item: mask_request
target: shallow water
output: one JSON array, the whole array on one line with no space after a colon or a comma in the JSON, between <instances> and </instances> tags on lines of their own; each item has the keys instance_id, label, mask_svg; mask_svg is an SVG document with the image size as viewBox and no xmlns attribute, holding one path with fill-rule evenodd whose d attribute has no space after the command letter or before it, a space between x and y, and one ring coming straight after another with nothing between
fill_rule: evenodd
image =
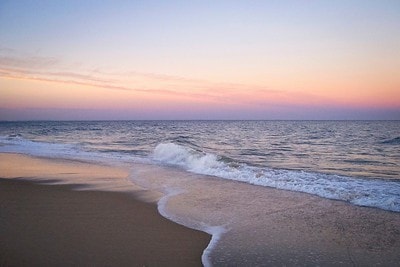
<instances>
[{"instance_id":1,"label":"shallow water","mask_svg":"<svg viewBox=\"0 0 400 267\"><path fill-rule=\"evenodd\" d=\"M186 172L175 168L143 164L134 164L130 178L134 183L154 191L162 192L166 195L159 203L160 213L171 220L192 228L202 230L214 236L203 256L203 263L207 266L283 266L353 265L356 261L359 265L378 264L382 258L382 252L388 251L392 258L390 242L386 242L388 235L398 239L398 227L400 227L398 213L378 212L374 209L365 209L355 210L344 202L326 200L312 195L296 192L292 192L251 185L246 183ZM349 245L353 248L369 247L368 257L362 256L348 256ZM393 262L393 259L386 258L387 262Z\"/></svg>"}]
</instances>

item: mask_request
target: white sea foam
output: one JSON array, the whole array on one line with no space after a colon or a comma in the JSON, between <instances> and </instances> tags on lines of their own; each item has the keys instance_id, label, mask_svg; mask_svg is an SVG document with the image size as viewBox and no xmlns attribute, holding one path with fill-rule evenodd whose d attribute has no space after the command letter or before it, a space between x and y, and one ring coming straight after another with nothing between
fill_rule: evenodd
<instances>
[{"instance_id":1,"label":"white sea foam","mask_svg":"<svg viewBox=\"0 0 400 267\"><path fill-rule=\"evenodd\" d=\"M177 217L172 215L173 213L167 211L167 204L169 199L184 192L182 189L167 188L162 192L165 194L158 202L158 210L161 215L166 218L170 220L184 225L191 228L205 232L211 235L211 240L206 248L203 252L201 259L204 266L207 267L212 266L210 258L210 254L214 248L217 244L222 235L228 231L222 226L211 226L203 223L195 222L182 222L182 218Z\"/></svg>"},{"instance_id":2,"label":"white sea foam","mask_svg":"<svg viewBox=\"0 0 400 267\"><path fill-rule=\"evenodd\" d=\"M132 161L144 163L148 163L148 160L143 158L137 157L133 155L128 155L116 153L103 153L96 151L88 151L78 144L71 144L47 142L36 141L32 141L19 136L0 136L0 152L17 153L21 153L36 156L55 158L73 159L82 160L104 162L110 162L117 163L123 161Z\"/></svg>"},{"instance_id":3,"label":"white sea foam","mask_svg":"<svg viewBox=\"0 0 400 267\"><path fill-rule=\"evenodd\" d=\"M201 257L203 265L206 267L212 266L210 255L213 250L217 245L218 242L223 234L227 232L227 230L222 226L209 226L199 230L205 231L212 236L212 237L210 242L206 248L203 252L202 257Z\"/></svg>"},{"instance_id":4,"label":"white sea foam","mask_svg":"<svg viewBox=\"0 0 400 267\"><path fill-rule=\"evenodd\" d=\"M38 142L25 139L19 136L0 136L0 151L5 152L9 152L24 153L32 155L43 156L72 156L78 154L75 146L68 144L53 143L43 142Z\"/></svg>"},{"instance_id":5,"label":"white sea foam","mask_svg":"<svg viewBox=\"0 0 400 267\"><path fill-rule=\"evenodd\" d=\"M198 152L190 148L171 143L161 143L154 149L153 158L156 162L164 164L178 166L195 173L214 176L222 178L244 182L256 185L308 193L320 196L326 198L346 201L357 205L375 207L392 211L400 212L400 183L391 181L355 178L344 176L311 172L287 170L283 170L255 167L241 164L234 167L227 164L220 160L217 155L202 153Z\"/></svg>"},{"instance_id":6,"label":"white sea foam","mask_svg":"<svg viewBox=\"0 0 400 267\"><path fill-rule=\"evenodd\" d=\"M155 160L166 163L178 166L183 167L189 170L197 173L201 173L208 170L217 169L223 167L223 163L219 162L217 156L212 154L200 153L192 149L172 143L164 143L157 145L154 151L153 156Z\"/></svg>"}]
</instances>

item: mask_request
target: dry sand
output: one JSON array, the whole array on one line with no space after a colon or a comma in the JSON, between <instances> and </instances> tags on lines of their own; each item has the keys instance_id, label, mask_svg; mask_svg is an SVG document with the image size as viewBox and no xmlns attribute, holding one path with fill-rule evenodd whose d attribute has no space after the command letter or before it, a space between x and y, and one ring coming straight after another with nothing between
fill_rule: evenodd
<instances>
[{"instance_id":1,"label":"dry sand","mask_svg":"<svg viewBox=\"0 0 400 267\"><path fill-rule=\"evenodd\" d=\"M199 231L192 230L172 222L159 215L155 204L139 201L135 195L132 184L126 180L127 172L122 169L79 162L43 159L13 154L0 154L0 217L0 266L182 266L201 266L201 254L210 241L209 235ZM93 184L88 187L77 186L87 181ZM55 184L61 180L65 180L65 184ZM96 185L95 181L100 181L100 186Z\"/></svg>"}]
</instances>

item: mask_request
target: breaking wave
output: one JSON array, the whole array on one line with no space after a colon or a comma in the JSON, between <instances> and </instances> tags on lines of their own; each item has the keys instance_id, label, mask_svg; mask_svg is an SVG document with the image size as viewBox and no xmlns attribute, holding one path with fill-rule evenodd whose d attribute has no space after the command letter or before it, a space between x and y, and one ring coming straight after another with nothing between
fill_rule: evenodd
<instances>
[{"instance_id":1,"label":"breaking wave","mask_svg":"<svg viewBox=\"0 0 400 267\"><path fill-rule=\"evenodd\" d=\"M346 201L356 205L374 207L391 211L400 212L400 185L399 180L370 179L354 178L343 175L327 174L307 171L279 169L253 166L211 153L203 153L197 146L195 150L187 146L174 143L162 143L157 145L151 154L150 159L141 152L139 156L134 150L122 151L117 150L107 151L88 149L79 144L69 144L42 142L28 140L18 135L0 136L0 151L22 153L40 156L102 161L114 161L151 163L174 166L194 173L213 176L247 183L255 185L308 193L326 198Z\"/></svg>"},{"instance_id":2,"label":"breaking wave","mask_svg":"<svg viewBox=\"0 0 400 267\"><path fill-rule=\"evenodd\" d=\"M311 194L326 198L345 201L356 205L374 207L391 211L400 212L400 184L394 181L354 178L345 176L312 172L277 169L250 166L246 164L232 164L223 161L221 157L213 154L200 152L188 147L172 143L161 143L155 147L152 157L156 162L166 165L178 166L188 171L205 175L209 175L232 180L244 182L255 185L302 192Z\"/></svg>"}]
</instances>

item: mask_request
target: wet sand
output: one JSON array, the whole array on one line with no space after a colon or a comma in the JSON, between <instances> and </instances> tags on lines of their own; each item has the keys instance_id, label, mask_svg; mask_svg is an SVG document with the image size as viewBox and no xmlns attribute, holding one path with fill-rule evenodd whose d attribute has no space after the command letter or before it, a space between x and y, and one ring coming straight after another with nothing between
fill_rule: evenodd
<instances>
[{"instance_id":1,"label":"wet sand","mask_svg":"<svg viewBox=\"0 0 400 267\"><path fill-rule=\"evenodd\" d=\"M135 166L135 170L141 170L134 175L134 182L154 189L166 187L166 182L177 188L183 188L184 192L169 199L166 208L170 216L180 219L191 218L186 225L196 222L203 222L212 226L222 226L229 231L222 235L217 245L209 255L214 266L378 266L399 266L400 258L400 213L373 208L357 206L343 201L331 200L308 194L259 186L218 178L187 173L174 168L147 166ZM169 179L159 179L161 173Z\"/></svg>"},{"instance_id":2,"label":"wet sand","mask_svg":"<svg viewBox=\"0 0 400 267\"><path fill-rule=\"evenodd\" d=\"M211 239L208 234L181 226L162 217L158 212L155 204L137 200L143 194L126 179L127 171L122 169L72 161L51 160L13 154L0 154L0 217L0 266L70 266L74 265L85 266L201 266L201 255ZM89 180L89 185L82 185Z\"/></svg>"}]
</instances>

